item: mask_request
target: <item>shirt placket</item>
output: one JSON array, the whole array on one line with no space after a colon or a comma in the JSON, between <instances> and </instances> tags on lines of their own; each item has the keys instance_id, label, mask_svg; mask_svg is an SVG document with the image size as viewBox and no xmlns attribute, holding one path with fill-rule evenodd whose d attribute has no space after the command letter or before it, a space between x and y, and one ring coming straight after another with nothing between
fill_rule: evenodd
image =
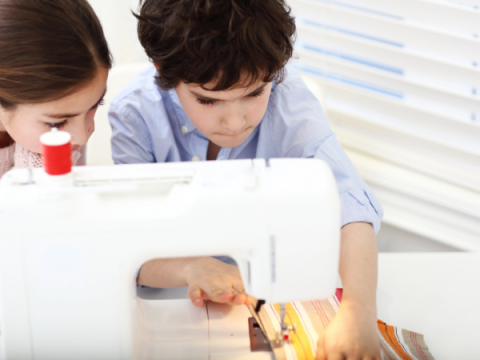
<instances>
[{"instance_id":1,"label":"shirt placket","mask_svg":"<svg viewBox=\"0 0 480 360\"><path fill-rule=\"evenodd\" d=\"M217 160L225 160L229 159L230 153L231 153L231 149L229 148L221 148L217 157Z\"/></svg>"},{"instance_id":2,"label":"shirt placket","mask_svg":"<svg viewBox=\"0 0 480 360\"><path fill-rule=\"evenodd\" d=\"M189 148L191 156L191 161L206 161L206 156L209 140L197 131L192 132L191 141L189 145Z\"/></svg>"}]
</instances>

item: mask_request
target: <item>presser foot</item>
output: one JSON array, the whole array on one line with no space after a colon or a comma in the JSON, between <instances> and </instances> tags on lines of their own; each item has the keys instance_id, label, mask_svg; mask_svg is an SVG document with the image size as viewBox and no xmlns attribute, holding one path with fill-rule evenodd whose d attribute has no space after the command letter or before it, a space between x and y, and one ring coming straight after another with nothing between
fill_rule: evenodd
<instances>
[{"instance_id":1,"label":"presser foot","mask_svg":"<svg viewBox=\"0 0 480 360\"><path fill-rule=\"evenodd\" d=\"M280 312L281 320L280 324L281 326L281 330L276 332L276 339L277 345L282 346L286 344L291 344L292 339L291 334L292 332L296 334L296 325L294 322L293 326L289 326L285 321L286 313L287 315L286 307L284 303L280 303Z\"/></svg>"},{"instance_id":2,"label":"presser foot","mask_svg":"<svg viewBox=\"0 0 480 360\"><path fill-rule=\"evenodd\" d=\"M281 326L281 331L277 331L276 334L276 342L278 346L282 346L286 344L291 344L292 342L292 333L296 334L296 325L294 322L293 326L289 326L285 323L284 322Z\"/></svg>"}]
</instances>

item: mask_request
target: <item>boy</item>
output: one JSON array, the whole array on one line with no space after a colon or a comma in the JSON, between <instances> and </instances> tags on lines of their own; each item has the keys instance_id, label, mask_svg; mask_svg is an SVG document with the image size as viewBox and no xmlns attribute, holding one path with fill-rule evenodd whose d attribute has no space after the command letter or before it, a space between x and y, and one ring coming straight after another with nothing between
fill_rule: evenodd
<instances>
[{"instance_id":1,"label":"boy","mask_svg":"<svg viewBox=\"0 0 480 360\"><path fill-rule=\"evenodd\" d=\"M143 0L141 6L138 30L140 41L155 65L139 74L112 102L110 120L113 130L112 146L115 163L140 163L174 161L222 160L248 158L297 157L324 159L331 167L337 180L342 206L340 273L344 289L343 299L336 317L321 336L318 344L317 359L380 359L376 325L376 298L377 252L374 230L378 231L382 215L382 210L371 190L365 185L336 140L317 100L310 92L294 69L286 65L293 53L292 38L295 33L295 24L283 0ZM200 305L207 299L234 304L249 304L254 300L245 294L237 268L212 258L153 260L143 265L136 280L140 284L159 287L189 286L189 294L194 304Z\"/></svg>"}]
</instances>

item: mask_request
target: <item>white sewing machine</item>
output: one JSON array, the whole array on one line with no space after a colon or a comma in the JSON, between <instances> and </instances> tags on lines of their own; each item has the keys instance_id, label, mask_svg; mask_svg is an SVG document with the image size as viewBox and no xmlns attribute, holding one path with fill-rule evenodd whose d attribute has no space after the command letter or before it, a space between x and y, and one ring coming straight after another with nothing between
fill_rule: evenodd
<instances>
[{"instance_id":1,"label":"white sewing machine","mask_svg":"<svg viewBox=\"0 0 480 360\"><path fill-rule=\"evenodd\" d=\"M163 358L144 340L146 319L136 296L135 273L142 264L150 259L195 256L229 255L236 260L248 293L267 302L283 302L326 297L333 293L336 285L339 249L340 206L334 177L326 164L319 160L295 159L271 159L267 167L264 160L249 160L191 163L178 163L74 168L71 174L57 177L47 175L42 169L10 171L0 181L0 255L1 301L0 326L3 352L6 359L38 360L49 359L134 359Z\"/></svg>"}]
</instances>

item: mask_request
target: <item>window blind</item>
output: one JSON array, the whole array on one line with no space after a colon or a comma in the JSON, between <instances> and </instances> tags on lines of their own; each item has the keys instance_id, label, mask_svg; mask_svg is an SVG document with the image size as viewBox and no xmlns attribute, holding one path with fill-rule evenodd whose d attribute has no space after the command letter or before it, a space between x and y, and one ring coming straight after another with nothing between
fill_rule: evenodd
<instances>
[{"instance_id":1,"label":"window blind","mask_svg":"<svg viewBox=\"0 0 480 360\"><path fill-rule=\"evenodd\" d=\"M385 223L464 250L480 250L480 0L464 0L456 2L441 0L289 0L296 19L298 33L295 66L309 82L315 84L328 118L340 142L367 183L372 187L385 209Z\"/></svg>"}]
</instances>

